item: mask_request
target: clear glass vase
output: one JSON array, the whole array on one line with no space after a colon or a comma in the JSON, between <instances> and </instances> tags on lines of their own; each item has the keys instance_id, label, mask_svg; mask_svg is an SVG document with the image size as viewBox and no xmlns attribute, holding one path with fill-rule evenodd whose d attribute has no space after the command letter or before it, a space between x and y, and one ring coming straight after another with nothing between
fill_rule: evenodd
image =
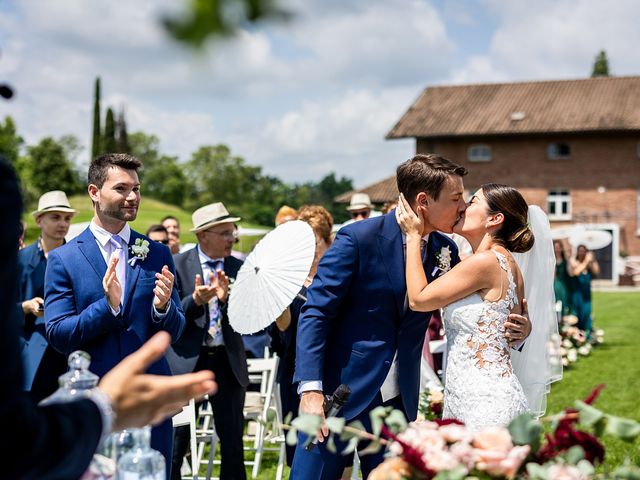
<instances>
[{"instance_id":1,"label":"clear glass vase","mask_svg":"<svg viewBox=\"0 0 640 480\"><path fill-rule=\"evenodd\" d=\"M161 453L155 450L150 447L151 427L147 426L140 429L132 429L131 434L133 438L133 448L119 458L117 465L117 480L166 480L166 473L165 460Z\"/></svg>"}]
</instances>

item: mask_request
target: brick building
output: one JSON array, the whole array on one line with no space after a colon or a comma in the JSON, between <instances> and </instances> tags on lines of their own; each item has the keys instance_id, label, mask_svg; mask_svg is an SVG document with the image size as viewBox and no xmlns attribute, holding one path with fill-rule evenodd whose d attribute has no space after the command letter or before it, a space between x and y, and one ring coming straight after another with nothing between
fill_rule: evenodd
<instances>
[{"instance_id":1,"label":"brick building","mask_svg":"<svg viewBox=\"0 0 640 480\"><path fill-rule=\"evenodd\" d=\"M640 256L640 77L601 77L579 80L427 87L389 133L386 138L416 138L416 153L435 152L467 167L470 173L465 179L465 185L470 192L486 182L504 183L518 188L530 204L537 204L547 211L553 227L571 224L582 224L611 231L615 242L602 259L607 264L605 277L616 278L620 271L614 259L621 255ZM394 176L360 190L369 194L373 202L381 203L397 198ZM349 192L336 200L348 201Z\"/></svg>"}]
</instances>

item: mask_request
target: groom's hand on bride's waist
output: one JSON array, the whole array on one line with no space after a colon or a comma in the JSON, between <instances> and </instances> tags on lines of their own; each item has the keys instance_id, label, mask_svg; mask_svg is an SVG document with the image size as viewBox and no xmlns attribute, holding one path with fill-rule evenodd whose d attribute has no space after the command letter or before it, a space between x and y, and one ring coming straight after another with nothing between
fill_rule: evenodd
<instances>
[{"instance_id":1,"label":"groom's hand on bride's waist","mask_svg":"<svg viewBox=\"0 0 640 480\"><path fill-rule=\"evenodd\" d=\"M323 420L323 424L321 428L321 431L318 435L318 441L323 442L325 437L328 435L328 430L324 422L325 417L324 414L324 394L320 391L312 390L310 391L306 391L301 394L301 400L299 409L301 413L320 416Z\"/></svg>"},{"instance_id":2,"label":"groom's hand on bride's waist","mask_svg":"<svg viewBox=\"0 0 640 480\"><path fill-rule=\"evenodd\" d=\"M528 307L526 299L522 299L522 315L511 313L508 320L505 324L506 333L505 334L512 348L519 348L524 342L531 332L532 328L528 313Z\"/></svg>"}]
</instances>

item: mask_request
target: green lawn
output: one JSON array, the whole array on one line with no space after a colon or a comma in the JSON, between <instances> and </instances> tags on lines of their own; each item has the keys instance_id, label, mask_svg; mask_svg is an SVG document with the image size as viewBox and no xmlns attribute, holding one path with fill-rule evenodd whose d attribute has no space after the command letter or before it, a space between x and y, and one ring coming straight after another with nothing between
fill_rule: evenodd
<instances>
[{"instance_id":1,"label":"green lawn","mask_svg":"<svg viewBox=\"0 0 640 480\"><path fill-rule=\"evenodd\" d=\"M167 215L172 215L179 219L181 227L181 243L196 243L196 236L188 230L192 227L191 213L174 206L149 198L143 198L140 207L137 218L131 225L134 230L144 233L150 225L158 223ZM89 222L93 215L93 207L89 195L76 195L69 198L72 207L79 212L73 217L73 223ZM22 216L27 225L25 240L27 245L36 240L40 232L29 210ZM240 242L234 249L245 252L250 251L254 244L260 237L249 236L240 238ZM240 226L252 228L261 226L240 221Z\"/></svg>"},{"instance_id":2,"label":"green lawn","mask_svg":"<svg viewBox=\"0 0 640 480\"><path fill-rule=\"evenodd\" d=\"M607 385L593 406L608 413L640 421L640 314L640 293L594 293L595 328L605 329L605 343L592 350L591 355L582 358L570 368L566 369L563 380L553 385L549 399L547 413L556 413L569 406L577 399L583 399L588 395L592 388L601 383ZM606 454L603 470L620 464L627 457L640 462L640 438L631 444L605 435L604 440Z\"/></svg>"}]
</instances>

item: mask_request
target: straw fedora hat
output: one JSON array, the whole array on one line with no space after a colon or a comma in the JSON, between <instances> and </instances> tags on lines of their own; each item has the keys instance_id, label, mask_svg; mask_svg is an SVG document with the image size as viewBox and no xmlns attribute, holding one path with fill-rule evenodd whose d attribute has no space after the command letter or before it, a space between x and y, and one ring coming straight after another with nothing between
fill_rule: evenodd
<instances>
[{"instance_id":1,"label":"straw fedora hat","mask_svg":"<svg viewBox=\"0 0 640 480\"><path fill-rule=\"evenodd\" d=\"M242 220L240 217L234 217L230 216L223 203L219 202L201 207L192 213L193 228L189 230L195 233L219 224L235 222Z\"/></svg>"},{"instance_id":2,"label":"straw fedora hat","mask_svg":"<svg viewBox=\"0 0 640 480\"><path fill-rule=\"evenodd\" d=\"M356 193L352 195L350 200L350 204L347 208L348 211L352 211L366 209L372 209L373 205L371 203L369 195L365 193Z\"/></svg>"},{"instance_id":3,"label":"straw fedora hat","mask_svg":"<svg viewBox=\"0 0 640 480\"><path fill-rule=\"evenodd\" d=\"M41 215L48 212L52 212L77 213L77 211L71 208L70 204L65 192L58 190L45 192L39 199L38 205L38 209L32 213L33 217L36 218Z\"/></svg>"}]
</instances>

